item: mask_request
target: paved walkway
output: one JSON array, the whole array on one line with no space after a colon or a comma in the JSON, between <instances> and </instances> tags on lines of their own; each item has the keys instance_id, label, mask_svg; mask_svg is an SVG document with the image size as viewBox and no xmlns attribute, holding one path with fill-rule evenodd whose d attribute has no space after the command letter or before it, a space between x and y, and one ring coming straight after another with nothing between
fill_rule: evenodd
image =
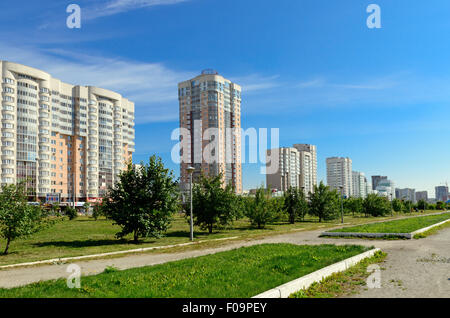
<instances>
[{"instance_id":1,"label":"paved walkway","mask_svg":"<svg viewBox=\"0 0 450 318\"><path fill-rule=\"evenodd\" d=\"M199 256L251 245L266 243L320 244L357 244L377 247L388 253L387 261L381 266L386 269L381 271L382 288L367 290L363 288L356 297L450 297L450 229L446 228L437 234L421 240L371 240L319 238L320 230L304 232L295 232L257 240L228 243L224 242L224 246L217 248L194 250L177 253L171 253L157 254L153 253L134 255L119 258L82 261L75 263L81 267L82 275L91 275L100 273L108 266L113 266L120 269L125 269L158 264L181 259ZM0 270L0 287L9 288L24 285L42 280L65 278L70 275L66 271L68 264L62 264L4 270Z\"/></svg>"}]
</instances>

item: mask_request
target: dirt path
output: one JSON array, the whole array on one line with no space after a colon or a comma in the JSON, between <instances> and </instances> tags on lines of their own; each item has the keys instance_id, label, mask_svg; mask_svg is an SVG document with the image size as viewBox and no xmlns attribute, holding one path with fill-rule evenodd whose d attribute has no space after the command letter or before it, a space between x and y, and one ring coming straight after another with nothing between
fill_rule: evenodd
<instances>
[{"instance_id":1,"label":"dirt path","mask_svg":"<svg viewBox=\"0 0 450 318\"><path fill-rule=\"evenodd\" d=\"M81 267L82 275L91 275L100 273L108 266L113 266L120 269L124 269L159 264L171 261L214 253L244 246L266 243L321 244L357 244L377 247L388 253L388 257L383 265L386 269L381 271L382 288L367 290L362 289L356 297L450 297L450 229L448 228L438 234L419 240L372 240L319 238L320 231L297 232L251 241L230 243L218 248L185 251L187 252L157 254L153 253L127 256L119 258L84 261L75 263ZM42 280L46 280L62 278L67 278L70 274L66 272L68 264L21 268L0 271L0 287L9 288L24 285ZM428 262L418 261L422 259L431 260Z\"/></svg>"}]
</instances>

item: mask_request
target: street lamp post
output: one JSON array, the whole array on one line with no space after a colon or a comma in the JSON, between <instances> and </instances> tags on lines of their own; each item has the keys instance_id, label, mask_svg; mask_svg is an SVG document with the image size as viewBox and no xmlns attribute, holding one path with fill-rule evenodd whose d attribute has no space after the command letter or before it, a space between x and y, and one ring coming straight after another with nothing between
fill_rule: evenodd
<instances>
[{"instance_id":1,"label":"street lamp post","mask_svg":"<svg viewBox=\"0 0 450 318\"><path fill-rule=\"evenodd\" d=\"M341 222L343 225L344 221L343 205L343 186L340 186L341 194Z\"/></svg>"},{"instance_id":2,"label":"street lamp post","mask_svg":"<svg viewBox=\"0 0 450 318\"><path fill-rule=\"evenodd\" d=\"M195 169L194 167L189 167L186 169L190 177L190 241L193 241L194 239L193 226L193 207L192 196L193 198L192 191L192 183L193 173Z\"/></svg>"},{"instance_id":3,"label":"street lamp post","mask_svg":"<svg viewBox=\"0 0 450 318\"><path fill-rule=\"evenodd\" d=\"M393 197L392 193L390 193L391 203L391 216L393 216Z\"/></svg>"}]
</instances>

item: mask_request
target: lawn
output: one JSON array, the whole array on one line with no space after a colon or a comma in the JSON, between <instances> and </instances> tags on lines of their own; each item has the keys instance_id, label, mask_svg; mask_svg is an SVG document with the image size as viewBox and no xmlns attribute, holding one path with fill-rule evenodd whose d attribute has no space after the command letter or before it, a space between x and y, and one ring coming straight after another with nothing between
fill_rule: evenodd
<instances>
[{"instance_id":1,"label":"lawn","mask_svg":"<svg viewBox=\"0 0 450 318\"><path fill-rule=\"evenodd\" d=\"M35 283L27 286L10 289L0 289L0 298L69 297L109 298L113 297L126 298L237 298L248 298L342 260L364 252L371 248L352 245L338 246L332 245L302 246L290 244L264 244L249 247L245 247L224 252L157 265L120 271L110 269L103 273L92 276L81 277L81 289L69 289L65 279Z\"/></svg>"},{"instance_id":2,"label":"lawn","mask_svg":"<svg viewBox=\"0 0 450 318\"><path fill-rule=\"evenodd\" d=\"M136 245L131 242L131 237L127 237L123 240L115 239L115 233L119 232L119 227L112 225L112 222L103 218L96 221L92 218L82 217L70 221L66 219L45 230L26 238L16 240L11 243L9 255L0 255L0 266L4 265L50 259L87 255L148 247L162 246L189 242L189 226L183 216L177 215L174 219L171 227L164 237L159 239L150 238L141 240L140 244ZM294 231L326 229L338 226L340 224L339 220L330 221L319 223L316 218L308 216L305 221L292 224L281 222L267 225L265 229L256 229L250 226L249 221L245 219L237 221L230 227L224 229L216 230L211 235L195 226L194 232L196 241L208 241L206 243L163 250L157 250L157 253L207 247L214 247L226 244L230 241L211 241L218 238L235 237L242 239L254 239L266 236L287 233ZM351 225L365 223L377 220L387 220L391 217L380 218L345 215L345 222ZM5 245L5 241L0 240L0 253ZM406 214L400 214L396 217L402 217Z\"/></svg>"},{"instance_id":3,"label":"lawn","mask_svg":"<svg viewBox=\"0 0 450 318\"><path fill-rule=\"evenodd\" d=\"M415 231L449 219L450 219L450 213L445 213L443 214L426 216L420 217L416 217L392 221L375 223L357 226L338 229L329 232L337 232L360 233L410 233Z\"/></svg>"}]
</instances>

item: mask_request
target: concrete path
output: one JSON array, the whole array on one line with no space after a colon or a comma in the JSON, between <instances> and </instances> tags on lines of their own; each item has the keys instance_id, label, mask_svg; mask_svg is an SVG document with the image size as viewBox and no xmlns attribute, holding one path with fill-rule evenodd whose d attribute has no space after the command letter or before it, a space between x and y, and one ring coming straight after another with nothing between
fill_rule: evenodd
<instances>
[{"instance_id":1,"label":"concrete path","mask_svg":"<svg viewBox=\"0 0 450 318\"><path fill-rule=\"evenodd\" d=\"M155 254L155 253L132 255L120 258L82 261L75 263L81 267L82 275L91 275L100 273L108 266L113 266L120 269L125 269L158 264L181 259L199 256L251 245L266 243L280 243L309 244L313 245L320 244L355 244L378 247L390 255L382 266L387 269L381 271L382 289L364 290L363 287L357 297L450 297L450 229L444 229L440 233L421 240L371 240L319 238L320 230L304 232L295 232L257 240L226 243L221 247L174 253ZM0 287L9 288L24 285L42 280L46 280L62 278L66 278L71 274L66 272L68 264L62 264L4 270L0 270ZM425 262L419 260L425 258Z\"/></svg>"}]
</instances>

